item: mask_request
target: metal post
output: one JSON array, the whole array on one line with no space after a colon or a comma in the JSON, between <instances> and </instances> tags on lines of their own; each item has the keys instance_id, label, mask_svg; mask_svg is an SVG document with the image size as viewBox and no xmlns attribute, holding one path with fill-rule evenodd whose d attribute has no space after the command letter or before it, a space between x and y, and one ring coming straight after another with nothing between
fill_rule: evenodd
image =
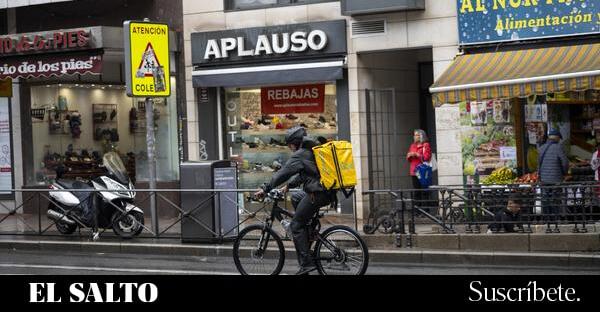
<instances>
[{"instance_id":1,"label":"metal post","mask_svg":"<svg viewBox=\"0 0 600 312\"><path fill-rule=\"evenodd\" d=\"M156 189L156 170L155 147L154 119L153 106L153 102L152 98L146 98L145 102L146 116L146 134L147 150L148 162L149 184L149 189L154 190ZM157 211L156 202L156 195L154 191L150 191L150 207L152 223L152 230L157 238L159 236Z\"/></svg>"}]
</instances>

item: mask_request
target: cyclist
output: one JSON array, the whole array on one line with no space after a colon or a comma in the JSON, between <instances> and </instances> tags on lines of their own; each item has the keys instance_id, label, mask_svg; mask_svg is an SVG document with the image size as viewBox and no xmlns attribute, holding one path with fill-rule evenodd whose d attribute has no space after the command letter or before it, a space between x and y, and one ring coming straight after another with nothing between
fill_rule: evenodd
<instances>
[{"instance_id":1,"label":"cyclist","mask_svg":"<svg viewBox=\"0 0 600 312\"><path fill-rule=\"evenodd\" d=\"M294 177L290 183L282 188L285 193L290 188L303 186L303 191L296 193L292 195L292 203L295 213L290 226L300 268L296 275L307 274L317 268L310 250L309 233L307 224L318 209L331 203L335 194L324 189L320 182L320 176L312 149L318 143L307 137L306 129L298 126L288 130L285 139L287 145L293 153L282 169L275 173L270 182L264 184L259 191L255 193L255 197L260 197Z\"/></svg>"}]
</instances>

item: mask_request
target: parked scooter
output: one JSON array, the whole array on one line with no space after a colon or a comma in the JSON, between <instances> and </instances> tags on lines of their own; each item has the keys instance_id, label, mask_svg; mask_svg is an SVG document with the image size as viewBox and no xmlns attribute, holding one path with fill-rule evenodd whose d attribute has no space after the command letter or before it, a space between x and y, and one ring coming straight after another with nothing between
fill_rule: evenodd
<instances>
[{"instance_id":1,"label":"parked scooter","mask_svg":"<svg viewBox=\"0 0 600 312\"><path fill-rule=\"evenodd\" d=\"M104 154L103 165L107 171L106 175L95 178L89 184L78 181L61 179L58 175L56 182L50 185L50 189L59 191L50 191L51 200L47 212L49 218L56 221L56 227L61 234L71 234L78 228L92 228L94 240L98 238L98 228L112 228L115 234L123 238L131 238L137 236L144 228L144 215L142 209L132 204L136 194L133 190L134 186L128 176L124 165L118 154L114 152Z\"/></svg>"}]
</instances>

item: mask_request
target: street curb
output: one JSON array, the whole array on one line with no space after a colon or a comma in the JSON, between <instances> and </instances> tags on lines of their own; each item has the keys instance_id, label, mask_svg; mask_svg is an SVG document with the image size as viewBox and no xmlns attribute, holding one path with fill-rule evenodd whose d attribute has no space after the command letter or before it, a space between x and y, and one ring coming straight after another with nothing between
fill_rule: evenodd
<instances>
[{"instance_id":1,"label":"street curb","mask_svg":"<svg viewBox=\"0 0 600 312\"><path fill-rule=\"evenodd\" d=\"M394 250L384 249L369 249L370 261L374 262L395 263L446 264L503 265L544 266L552 266L586 268L600 268L600 253L591 254L548 252L468 251L446 250L428 250L403 248ZM54 250L76 252L123 253L184 256L223 257L232 257L232 245L185 245L152 243L106 242L81 242L34 240L0 240L0 250ZM295 250L289 246L286 246L286 259L296 259Z\"/></svg>"}]
</instances>

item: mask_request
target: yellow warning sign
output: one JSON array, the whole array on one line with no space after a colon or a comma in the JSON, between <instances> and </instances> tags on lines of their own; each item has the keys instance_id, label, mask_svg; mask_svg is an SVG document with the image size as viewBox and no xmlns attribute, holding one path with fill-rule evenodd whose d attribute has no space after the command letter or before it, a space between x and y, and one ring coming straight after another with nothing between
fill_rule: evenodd
<instances>
[{"instance_id":1,"label":"yellow warning sign","mask_svg":"<svg viewBox=\"0 0 600 312\"><path fill-rule=\"evenodd\" d=\"M143 97L165 97L170 96L170 86L169 33L168 25L154 23L126 21L124 24L124 29L126 56L126 73L127 93L130 96Z\"/></svg>"}]
</instances>

